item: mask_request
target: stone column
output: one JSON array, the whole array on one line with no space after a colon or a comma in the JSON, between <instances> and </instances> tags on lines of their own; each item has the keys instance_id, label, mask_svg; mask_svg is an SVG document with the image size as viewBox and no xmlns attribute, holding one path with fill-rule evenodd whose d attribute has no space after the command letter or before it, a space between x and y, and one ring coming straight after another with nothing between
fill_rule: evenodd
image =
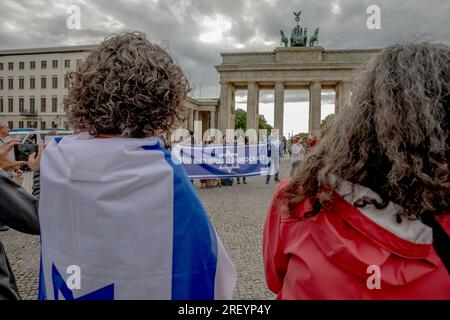
<instances>
[{"instance_id":1,"label":"stone column","mask_svg":"<svg viewBox=\"0 0 450 320\"><path fill-rule=\"evenodd\" d=\"M190 109L188 115L188 128L186 128L190 131L193 131L194 129L194 110L192 109Z\"/></svg>"},{"instance_id":2,"label":"stone column","mask_svg":"<svg viewBox=\"0 0 450 320\"><path fill-rule=\"evenodd\" d=\"M350 81L342 81L337 84L335 90L335 98L336 96L335 105L335 114L339 113L345 106L349 104L350 101L351 83Z\"/></svg>"},{"instance_id":3,"label":"stone column","mask_svg":"<svg viewBox=\"0 0 450 320\"><path fill-rule=\"evenodd\" d=\"M309 102L310 106L309 111L310 109L309 116L309 132L313 134L317 137L321 136L320 135L321 123L321 83L316 81L311 83L309 90L310 94L310 100Z\"/></svg>"},{"instance_id":4,"label":"stone column","mask_svg":"<svg viewBox=\"0 0 450 320\"><path fill-rule=\"evenodd\" d=\"M234 129L234 123L235 122L231 123L233 118L232 116L234 103L233 99L234 95L234 87L231 83L227 82L222 82L221 84L220 103L218 113L218 122L219 130L224 134L226 133L226 129Z\"/></svg>"},{"instance_id":5,"label":"stone column","mask_svg":"<svg viewBox=\"0 0 450 320\"><path fill-rule=\"evenodd\" d=\"M207 111L202 111L200 114L200 119L202 122L202 134L203 134L208 130L210 125L209 120L209 112Z\"/></svg>"},{"instance_id":6,"label":"stone column","mask_svg":"<svg viewBox=\"0 0 450 320\"><path fill-rule=\"evenodd\" d=\"M274 125L275 129L279 129L280 135L281 138L283 136L284 120L284 93L285 87L283 82L276 82L275 84L274 97Z\"/></svg>"},{"instance_id":7,"label":"stone column","mask_svg":"<svg viewBox=\"0 0 450 320\"><path fill-rule=\"evenodd\" d=\"M216 126L216 112L214 111L212 111L210 117L210 129L217 129Z\"/></svg>"},{"instance_id":8,"label":"stone column","mask_svg":"<svg viewBox=\"0 0 450 320\"><path fill-rule=\"evenodd\" d=\"M255 82L248 83L247 106L247 129L253 129L257 131L259 128L259 85Z\"/></svg>"}]
</instances>

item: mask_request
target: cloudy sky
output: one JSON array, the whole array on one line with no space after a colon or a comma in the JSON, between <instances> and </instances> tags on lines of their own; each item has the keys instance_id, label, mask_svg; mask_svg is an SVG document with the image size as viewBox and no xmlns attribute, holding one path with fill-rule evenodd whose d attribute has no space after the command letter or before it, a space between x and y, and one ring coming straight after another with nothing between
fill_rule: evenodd
<instances>
[{"instance_id":1,"label":"cloudy sky","mask_svg":"<svg viewBox=\"0 0 450 320\"><path fill-rule=\"evenodd\" d=\"M320 44L327 49L348 48L380 48L399 41L422 41L450 43L450 1L445 0L238 0L0 0L0 49L23 48L68 45L95 44L109 34L124 31L140 30L146 32L149 39L168 47L190 78L194 96L215 97L219 96L218 75L213 66L221 63L220 52L241 51L270 51L279 45L279 30L284 29L287 33L295 25L293 11L303 10L301 24L311 29L320 27ZM305 92L288 92L285 111L286 131L307 131L307 96ZM366 23L369 14L365 12L370 5L378 5L381 9L381 30L368 30ZM72 5L79 6L81 15L81 30L67 29L66 22L70 14L66 11ZM261 96L261 111L273 124L273 94L264 91ZM323 93L324 105L322 117L333 111L333 93ZM237 94L237 105L245 107L246 96L244 91Z\"/></svg>"}]
</instances>

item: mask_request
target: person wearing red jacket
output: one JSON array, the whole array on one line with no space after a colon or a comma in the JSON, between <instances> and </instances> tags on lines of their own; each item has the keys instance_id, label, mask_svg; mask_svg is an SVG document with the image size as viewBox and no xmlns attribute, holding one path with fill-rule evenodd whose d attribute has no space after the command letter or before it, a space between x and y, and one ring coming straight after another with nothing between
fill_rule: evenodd
<instances>
[{"instance_id":1,"label":"person wearing red jacket","mask_svg":"<svg viewBox=\"0 0 450 320\"><path fill-rule=\"evenodd\" d=\"M264 228L263 243L264 265L268 288L282 299L450 299L450 225L449 204L450 184L449 177L450 147L450 47L442 45L418 44L407 44L388 47L367 63L353 87L351 102L336 118L329 131L302 164L291 179L280 183L273 198Z\"/></svg>"}]
</instances>

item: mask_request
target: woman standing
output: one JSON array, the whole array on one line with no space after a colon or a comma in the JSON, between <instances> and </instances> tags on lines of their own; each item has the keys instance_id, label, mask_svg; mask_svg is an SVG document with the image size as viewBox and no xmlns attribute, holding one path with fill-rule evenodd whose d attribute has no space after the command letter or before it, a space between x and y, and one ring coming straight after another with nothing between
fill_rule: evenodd
<instances>
[{"instance_id":1,"label":"woman standing","mask_svg":"<svg viewBox=\"0 0 450 320\"><path fill-rule=\"evenodd\" d=\"M450 205L449 201L450 187L449 173L450 153L450 48L443 45L395 45L384 50L368 63L352 91L351 105L346 107L345 112L338 115L329 132L308 157L292 179L280 185L271 204L264 230L264 262L268 287L282 299L450 299Z\"/></svg>"},{"instance_id":2,"label":"woman standing","mask_svg":"<svg viewBox=\"0 0 450 320\"><path fill-rule=\"evenodd\" d=\"M153 299L158 300L231 299L236 277L235 269L209 219L203 206L182 165L175 162L158 137L179 123L185 113L184 103L189 87L185 75L166 50L147 40L144 34L136 32L120 34L107 39L89 53L78 69L70 74L69 96L66 102L72 127L81 134L63 138L60 143L52 142L45 149L41 168L41 194L39 212L42 240L42 253L39 298L57 300L62 296L66 299ZM68 288L63 277L68 266L77 265L82 275L80 288Z\"/></svg>"},{"instance_id":3,"label":"woman standing","mask_svg":"<svg viewBox=\"0 0 450 320\"><path fill-rule=\"evenodd\" d=\"M292 148L291 169L291 171L290 176L293 177L297 168L304 159L306 154L305 148L303 147L302 140L301 136L297 135L299 136L294 137Z\"/></svg>"}]
</instances>

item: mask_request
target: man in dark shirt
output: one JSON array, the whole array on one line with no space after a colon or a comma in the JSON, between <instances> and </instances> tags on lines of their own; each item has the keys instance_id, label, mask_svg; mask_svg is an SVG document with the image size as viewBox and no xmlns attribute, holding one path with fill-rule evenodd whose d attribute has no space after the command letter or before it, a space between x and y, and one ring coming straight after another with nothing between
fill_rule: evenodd
<instances>
[{"instance_id":1,"label":"man in dark shirt","mask_svg":"<svg viewBox=\"0 0 450 320\"><path fill-rule=\"evenodd\" d=\"M0 223L8 226L20 232L39 235L40 231L38 215L39 179L39 174L35 174L35 183L33 187L33 195L30 194L10 179L0 164ZM20 299L14 275L10 266L2 243L0 241L0 300L10 299L11 300ZM8 153L17 142L11 141L0 147L0 163L3 161ZM40 156L34 154L30 156L28 164L33 170L37 172L39 168ZM39 154L43 153L41 146Z\"/></svg>"}]
</instances>

